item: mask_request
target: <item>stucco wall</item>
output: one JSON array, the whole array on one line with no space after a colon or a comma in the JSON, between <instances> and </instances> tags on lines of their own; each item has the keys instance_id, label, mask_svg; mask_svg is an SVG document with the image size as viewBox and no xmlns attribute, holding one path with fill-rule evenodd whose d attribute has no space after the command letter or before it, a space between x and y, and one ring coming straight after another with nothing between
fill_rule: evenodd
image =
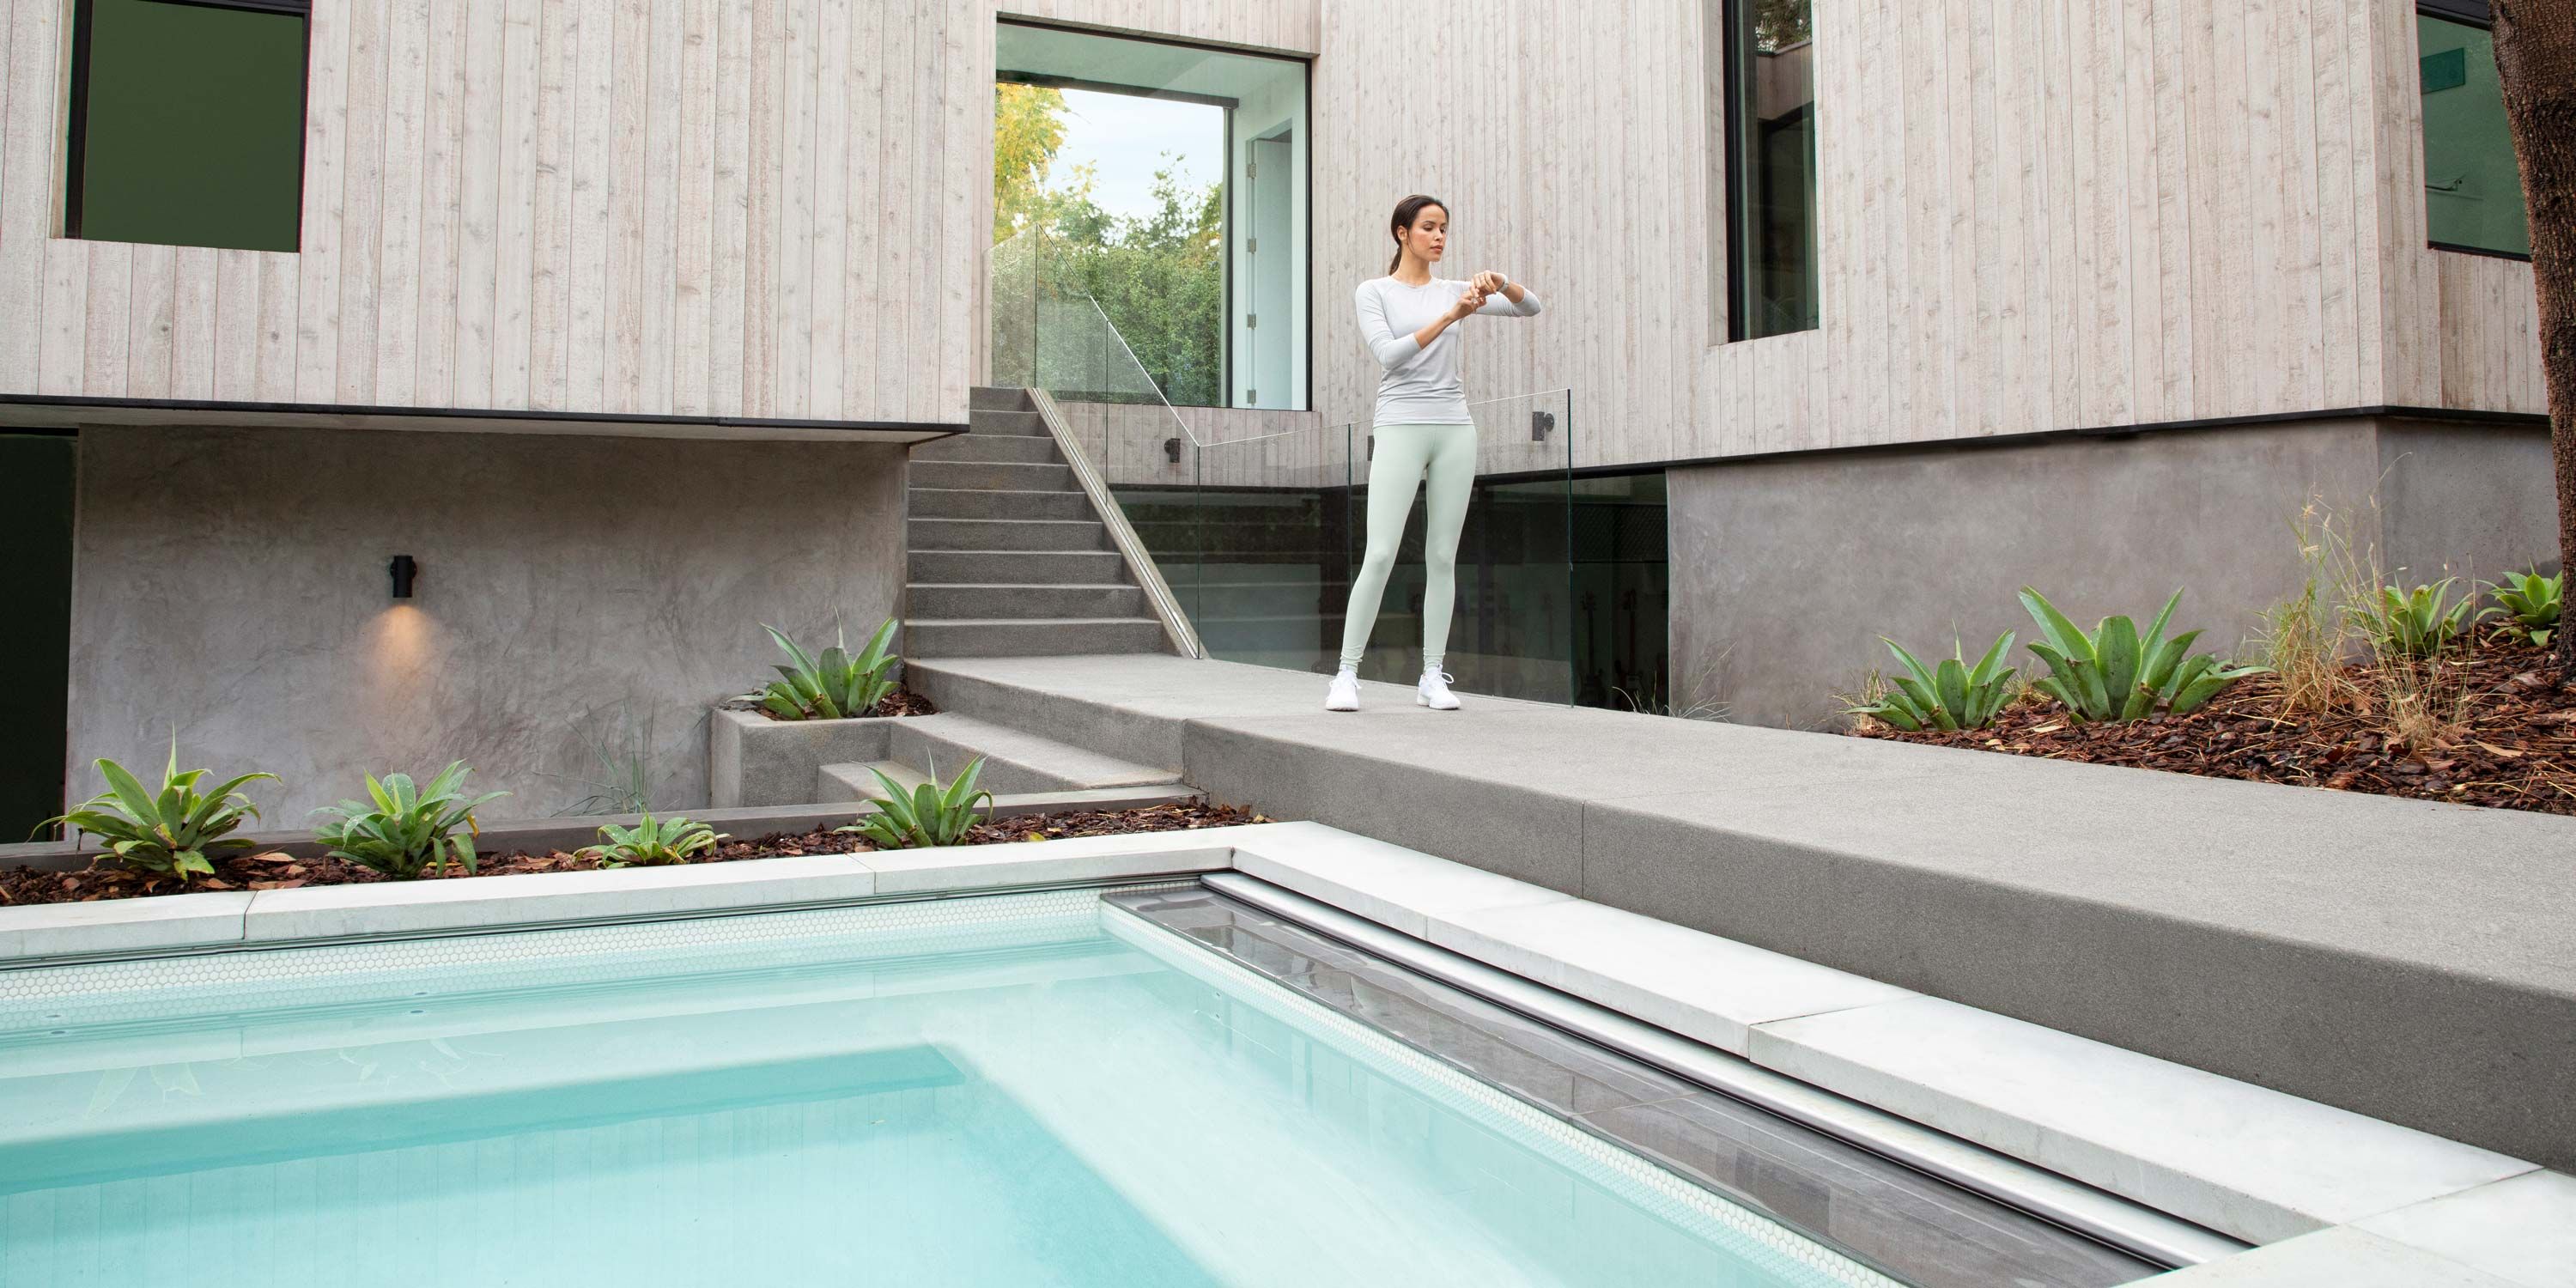
<instances>
[{"instance_id":1,"label":"stucco wall","mask_svg":"<svg viewBox=\"0 0 2576 1288\"><path fill-rule=\"evenodd\" d=\"M184 762L229 774L264 768L286 779L254 791L271 826L300 826L308 809L362 792L362 772L428 774L456 757L473 764L478 786L515 793L487 810L492 818L556 814L595 790L600 752L646 732L655 806L703 804L706 706L765 678L774 650L757 625L772 621L813 639L841 615L859 637L898 609L903 581L903 449L873 446L284 430L93 429L82 432L70 675L70 791L81 797L97 789L94 756L158 768L175 727ZM415 598L392 601L386 564L398 552L420 561Z\"/></svg>"},{"instance_id":2,"label":"stucco wall","mask_svg":"<svg viewBox=\"0 0 2576 1288\"><path fill-rule=\"evenodd\" d=\"M2207 645L2228 652L2253 632L2262 609L2296 590L2302 576L2290 524L2308 497L2325 497L2389 565L2423 581L2451 573L2489 579L2551 548L2551 509L2546 430L2347 419L1953 450L1915 449L1814 455L1675 469L1670 474L1673 691L1678 699L1725 700L1737 721L1794 728L1826 725L1867 670L1895 668L1878 635L1890 635L1921 657L1946 655L1955 629L1972 659L2004 629L2019 632L2015 661L2028 671L2034 627L2014 596L2034 584L2082 625L2122 611L2144 623L2177 587L2185 589L2176 627L2204 627Z\"/></svg>"}]
</instances>

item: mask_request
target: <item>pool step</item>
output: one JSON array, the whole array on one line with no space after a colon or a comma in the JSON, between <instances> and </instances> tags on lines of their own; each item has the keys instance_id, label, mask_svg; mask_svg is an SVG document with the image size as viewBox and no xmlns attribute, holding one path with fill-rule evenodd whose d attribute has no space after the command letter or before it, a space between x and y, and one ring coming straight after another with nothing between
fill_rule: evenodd
<instances>
[{"instance_id":1,"label":"pool step","mask_svg":"<svg viewBox=\"0 0 2576 1288\"><path fill-rule=\"evenodd\" d=\"M934 769L940 782L950 781L972 758L983 757L985 764L980 785L1000 794L1172 784L1179 780L1179 771L1116 757L971 716L946 712L931 716L907 718L894 726L889 757L915 774L925 775ZM879 789L863 765L825 766L823 775L846 769L845 779L874 796Z\"/></svg>"}]
</instances>

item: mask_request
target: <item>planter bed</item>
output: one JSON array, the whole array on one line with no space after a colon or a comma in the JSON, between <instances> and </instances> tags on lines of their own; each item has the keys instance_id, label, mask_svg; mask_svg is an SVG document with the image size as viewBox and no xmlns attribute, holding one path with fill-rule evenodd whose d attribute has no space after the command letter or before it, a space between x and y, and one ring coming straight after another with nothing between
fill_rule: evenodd
<instances>
[{"instance_id":1,"label":"planter bed","mask_svg":"<svg viewBox=\"0 0 2576 1288\"><path fill-rule=\"evenodd\" d=\"M2277 676L2261 675L2242 680L2192 714L2102 725L2076 721L2064 706L2031 692L1999 713L1990 727L1975 730L1906 732L1867 718L1850 731L1856 736L2511 809L2576 815L2576 687L2561 687L2549 651L2497 637L2439 665L2466 696L2459 727L2419 748L2394 737L2370 666L2352 665L2343 672L2361 700L2320 715L2288 711Z\"/></svg>"},{"instance_id":2,"label":"planter bed","mask_svg":"<svg viewBox=\"0 0 2576 1288\"><path fill-rule=\"evenodd\" d=\"M716 705L710 712L707 747L710 800L715 808L771 806L815 800L817 768L824 764L876 762L889 757L894 726L902 718L938 714L930 700L900 688L868 716L829 719L781 720L760 707L754 697L739 697Z\"/></svg>"},{"instance_id":3,"label":"planter bed","mask_svg":"<svg viewBox=\"0 0 2576 1288\"><path fill-rule=\"evenodd\" d=\"M22 865L0 870L0 905L72 903L175 894L381 883L394 880L344 860L315 855L306 843L300 855L280 847L217 861L215 875L186 885L96 865L69 872ZM1240 807L1188 800L1112 809L1073 809L995 817L978 825L963 844L980 845L1203 829L1272 821ZM866 852L878 848L859 835L834 833L832 823L798 830L735 837L695 863ZM541 852L505 851L482 856L472 877L453 867L442 880L468 880L477 877L598 870L600 862L566 848ZM859 811L845 810L837 817L854 819ZM707 821L723 827L719 816L709 813Z\"/></svg>"},{"instance_id":4,"label":"planter bed","mask_svg":"<svg viewBox=\"0 0 2576 1288\"><path fill-rule=\"evenodd\" d=\"M851 719L870 719L895 718L937 714L939 709L929 698L900 687L863 716L845 717ZM785 724L814 723L810 719L784 720L768 710L756 696L747 695L719 704L722 710L750 713L773 722Z\"/></svg>"}]
</instances>

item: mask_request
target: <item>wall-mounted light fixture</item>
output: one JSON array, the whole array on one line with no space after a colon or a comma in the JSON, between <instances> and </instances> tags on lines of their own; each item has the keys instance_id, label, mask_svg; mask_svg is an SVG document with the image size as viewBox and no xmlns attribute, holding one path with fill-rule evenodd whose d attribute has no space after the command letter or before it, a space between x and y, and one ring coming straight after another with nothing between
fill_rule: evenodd
<instances>
[{"instance_id":1,"label":"wall-mounted light fixture","mask_svg":"<svg viewBox=\"0 0 2576 1288\"><path fill-rule=\"evenodd\" d=\"M1181 441L1179 437L1170 437L1165 440L1163 447L1168 460L1172 463L1178 464L1182 458Z\"/></svg>"},{"instance_id":2,"label":"wall-mounted light fixture","mask_svg":"<svg viewBox=\"0 0 2576 1288\"><path fill-rule=\"evenodd\" d=\"M417 563L413 556L406 554L398 554L390 561L391 596L398 601L413 598L414 584L418 569Z\"/></svg>"},{"instance_id":3,"label":"wall-mounted light fixture","mask_svg":"<svg viewBox=\"0 0 2576 1288\"><path fill-rule=\"evenodd\" d=\"M1545 442L1555 426L1556 416L1552 411L1536 410L1532 412L1531 439L1535 442Z\"/></svg>"}]
</instances>

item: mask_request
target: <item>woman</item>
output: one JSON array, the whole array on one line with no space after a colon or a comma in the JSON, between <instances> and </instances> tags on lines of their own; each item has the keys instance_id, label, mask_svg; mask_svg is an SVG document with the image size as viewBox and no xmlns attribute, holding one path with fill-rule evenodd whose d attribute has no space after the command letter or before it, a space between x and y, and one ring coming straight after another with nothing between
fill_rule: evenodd
<instances>
[{"instance_id":1,"label":"woman","mask_svg":"<svg viewBox=\"0 0 2576 1288\"><path fill-rule=\"evenodd\" d=\"M1477 463L1476 431L1460 380L1461 337L1451 329L1474 313L1526 317L1540 313L1538 299L1499 272L1478 272L1469 282L1436 278L1432 269L1443 257L1449 220L1445 205L1432 196L1414 195L1397 204L1389 227L1398 249L1387 276L1362 283L1354 294L1361 333L1384 370L1374 413L1374 453L1370 463L1366 553L1350 595L1338 671L1328 686L1325 709L1351 712L1359 708L1356 669L1371 633L1417 485L1427 474L1426 580L1423 609L1423 670L1416 701L1437 711L1459 709L1442 666L1455 593L1455 558Z\"/></svg>"}]
</instances>

